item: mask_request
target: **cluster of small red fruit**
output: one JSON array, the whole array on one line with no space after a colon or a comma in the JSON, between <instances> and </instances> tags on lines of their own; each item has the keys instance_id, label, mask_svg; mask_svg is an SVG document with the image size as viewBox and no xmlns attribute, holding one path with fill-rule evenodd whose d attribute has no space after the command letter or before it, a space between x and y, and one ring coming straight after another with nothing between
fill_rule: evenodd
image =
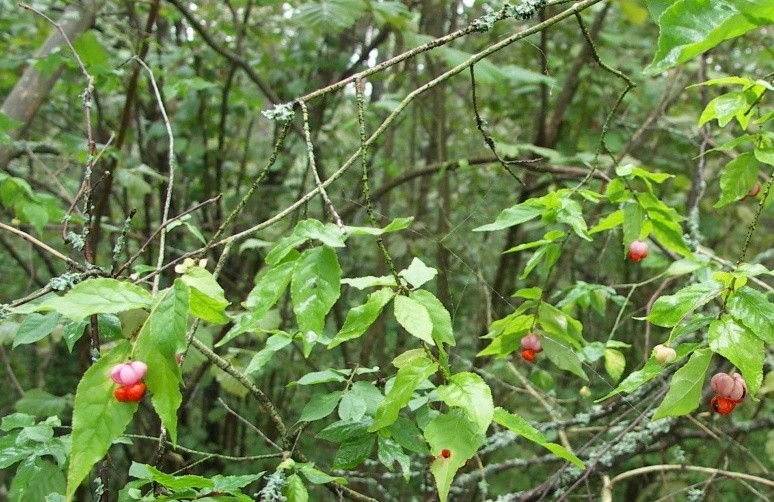
<instances>
[{"instance_id":1,"label":"cluster of small red fruit","mask_svg":"<svg viewBox=\"0 0 774 502\"><path fill-rule=\"evenodd\" d=\"M110 376L113 381L119 385L114 391L114 395L117 400L121 402L138 402L143 396L146 390L146 386L141 380L146 375L148 368L147 364L141 361L131 361L133 362L119 364L113 367L110 372Z\"/></svg>"},{"instance_id":2,"label":"cluster of small red fruit","mask_svg":"<svg viewBox=\"0 0 774 502\"><path fill-rule=\"evenodd\" d=\"M717 373L712 377L710 385L713 391L717 394L711 398L710 405L713 410L722 415L728 415L733 411L737 404L741 403L747 394L747 386L742 376L738 373L734 373L733 377L725 373Z\"/></svg>"}]
</instances>

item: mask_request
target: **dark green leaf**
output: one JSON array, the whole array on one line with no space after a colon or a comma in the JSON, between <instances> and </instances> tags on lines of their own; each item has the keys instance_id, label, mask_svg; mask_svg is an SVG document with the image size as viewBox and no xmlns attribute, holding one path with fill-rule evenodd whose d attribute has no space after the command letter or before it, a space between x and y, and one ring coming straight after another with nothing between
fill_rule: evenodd
<instances>
[{"instance_id":1,"label":"dark green leaf","mask_svg":"<svg viewBox=\"0 0 774 502\"><path fill-rule=\"evenodd\" d=\"M492 231L505 229L525 222L535 218L543 214L545 207L540 203L536 201L527 201L504 210L499 214L494 223L481 226L472 230L475 231Z\"/></svg>"},{"instance_id":2,"label":"dark green leaf","mask_svg":"<svg viewBox=\"0 0 774 502\"><path fill-rule=\"evenodd\" d=\"M375 438L372 434L355 437L343 442L337 452L332 465L333 469L351 469L356 467L369 458L373 449Z\"/></svg>"},{"instance_id":3,"label":"dark green leaf","mask_svg":"<svg viewBox=\"0 0 774 502\"><path fill-rule=\"evenodd\" d=\"M747 195L758 179L759 163L752 152L747 152L741 154L729 162L725 167L721 176L720 184L722 193L720 199L713 207L720 208L738 200Z\"/></svg>"},{"instance_id":4,"label":"dark green leaf","mask_svg":"<svg viewBox=\"0 0 774 502\"><path fill-rule=\"evenodd\" d=\"M577 354L569 347L547 336L542 338L542 344L543 352L552 363L561 369L573 373L588 382L588 378L583 369L582 364Z\"/></svg>"}]
</instances>

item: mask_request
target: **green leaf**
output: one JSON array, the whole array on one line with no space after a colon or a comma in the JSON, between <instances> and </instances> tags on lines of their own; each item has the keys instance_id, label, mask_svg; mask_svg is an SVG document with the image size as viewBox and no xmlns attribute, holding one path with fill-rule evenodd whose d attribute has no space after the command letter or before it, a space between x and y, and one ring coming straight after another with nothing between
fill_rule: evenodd
<instances>
[{"instance_id":1,"label":"green leaf","mask_svg":"<svg viewBox=\"0 0 774 502\"><path fill-rule=\"evenodd\" d=\"M338 407L338 415L341 420L356 421L361 420L365 415L368 409L368 406L365 400L359 395L351 391L347 391L342 397ZM381 400L381 393L380 395L380 402Z\"/></svg>"},{"instance_id":2,"label":"green leaf","mask_svg":"<svg viewBox=\"0 0 774 502\"><path fill-rule=\"evenodd\" d=\"M713 207L720 208L738 200L747 195L758 179L759 163L752 152L747 152L741 154L729 162L725 167L721 176L720 184L722 193L721 197Z\"/></svg>"},{"instance_id":3,"label":"green leaf","mask_svg":"<svg viewBox=\"0 0 774 502\"><path fill-rule=\"evenodd\" d=\"M279 333L271 336L267 339L265 347L253 356L250 362L244 371L247 376L261 370L265 364L271 360L277 352L292 343L292 338L284 333Z\"/></svg>"},{"instance_id":4,"label":"green leaf","mask_svg":"<svg viewBox=\"0 0 774 502\"><path fill-rule=\"evenodd\" d=\"M346 484L347 482L345 478L331 476L322 471L316 469L312 463L306 463L308 464L297 464L297 468L300 465L300 469L297 470L310 482L314 484L325 484L329 483Z\"/></svg>"},{"instance_id":5,"label":"green leaf","mask_svg":"<svg viewBox=\"0 0 774 502\"><path fill-rule=\"evenodd\" d=\"M19 326L13 344L13 349L20 345L29 344L37 342L50 334L57 326L61 317L58 312L49 312L45 314L32 313L27 315Z\"/></svg>"},{"instance_id":6,"label":"green leaf","mask_svg":"<svg viewBox=\"0 0 774 502\"><path fill-rule=\"evenodd\" d=\"M358 338L364 334L368 329L378 318L386 304L395 296L394 292L388 288L384 288L369 295L368 299L365 304L361 305L350 310L347 314L344 324L328 346L329 349L337 346L346 341Z\"/></svg>"},{"instance_id":7,"label":"green leaf","mask_svg":"<svg viewBox=\"0 0 774 502\"><path fill-rule=\"evenodd\" d=\"M743 287L735 293L728 303L728 309L732 316L739 322L751 330L755 336L767 343L774 345L774 306L763 293L748 287Z\"/></svg>"},{"instance_id":8,"label":"green leaf","mask_svg":"<svg viewBox=\"0 0 774 502\"><path fill-rule=\"evenodd\" d=\"M385 227L381 229L370 227L357 227L347 226L345 227L348 235L364 235L379 236L388 233L402 230L408 228L414 220L414 217L406 217L404 218L397 218L393 220Z\"/></svg>"},{"instance_id":9,"label":"green leaf","mask_svg":"<svg viewBox=\"0 0 774 502\"><path fill-rule=\"evenodd\" d=\"M552 339L551 337L546 336L542 338L542 344L543 352L553 364L561 369L572 373L580 377L585 381L588 381L588 377L583 370L581 361L576 353L570 348Z\"/></svg>"},{"instance_id":10,"label":"green leaf","mask_svg":"<svg viewBox=\"0 0 774 502\"><path fill-rule=\"evenodd\" d=\"M302 26L307 26L323 30L327 33L334 34L351 27L355 22L358 19L366 13L366 4L361 0L326 0L322 2L310 2L302 4L297 9L293 18Z\"/></svg>"},{"instance_id":11,"label":"green leaf","mask_svg":"<svg viewBox=\"0 0 774 502\"><path fill-rule=\"evenodd\" d=\"M285 292L290 281L295 264L295 260L283 262L275 267L269 267L261 271L255 282L255 286L251 291L243 304L246 309L251 309L248 325L252 326L256 322L260 321ZM246 330L236 329L231 331L214 346L219 347L224 345Z\"/></svg>"},{"instance_id":12,"label":"green leaf","mask_svg":"<svg viewBox=\"0 0 774 502\"><path fill-rule=\"evenodd\" d=\"M690 313L696 310L722 293L723 285L715 280L694 284L680 290L673 295L665 295L658 298L654 304L647 318L651 323L664 327L672 327L677 325Z\"/></svg>"},{"instance_id":13,"label":"green leaf","mask_svg":"<svg viewBox=\"0 0 774 502\"><path fill-rule=\"evenodd\" d=\"M182 380L179 367L176 360L176 352L185 346L185 335L187 327L187 313L188 289L182 281L176 280L173 286L159 293L158 302L138 334L134 352L135 358L146 363L149 369L143 380L152 394L151 402L168 432L171 440L175 444L177 437L177 411L182 401L182 395L179 388Z\"/></svg>"},{"instance_id":14,"label":"green leaf","mask_svg":"<svg viewBox=\"0 0 774 502\"><path fill-rule=\"evenodd\" d=\"M657 52L652 63L645 70L645 74L654 75L689 60L728 39L737 37L759 26L742 12L746 9L741 5L748 4L748 0L678 0L663 12L659 20L660 32Z\"/></svg>"},{"instance_id":15,"label":"green leaf","mask_svg":"<svg viewBox=\"0 0 774 502\"><path fill-rule=\"evenodd\" d=\"M309 402L304 407L298 422L309 422L318 420L326 417L334 411L342 395L341 390L326 394L315 394Z\"/></svg>"},{"instance_id":16,"label":"green leaf","mask_svg":"<svg viewBox=\"0 0 774 502\"><path fill-rule=\"evenodd\" d=\"M491 390L481 377L476 374L468 372L454 374L449 380L449 384L436 388L440 399L450 407L461 407L470 420L478 426L478 431L484 435L491 422L494 411L493 400Z\"/></svg>"},{"instance_id":17,"label":"green leaf","mask_svg":"<svg viewBox=\"0 0 774 502\"><path fill-rule=\"evenodd\" d=\"M428 423L425 429L424 435L435 458L431 466L431 471L435 479L441 502L445 502L452 482L457 471L464 466L467 460L473 457L478 449L484 442L484 435L478 432L478 426L466 418L460 410L454 410L449 413L440 414ZM451 452L449 458L444 458L440 454L443 449L447 449Z\"/></svg>"},{"instance_id":18,"label":"green leaf","mask_svg":"<svg viewBox=\"0 0 774 502\"><path fill-rule=\"evenodd\" d=\"M370 457L374 445L375 439L374 435L368 434L369 435L357 436L342 443L334 458L332 468L335 469L353 469Z\"/></svg>"},{"instance_id":19,"label":"green leaf","mask_svg":"<svg viewBox=\"0 0 774 502\"><path fill-rule=\"evenodd\" d=\"M393 471L393 465L396 461L400 467L404 477L408 482L411 472L411 460L409 456L405 454L402 447L395 441L389 438L380 435L377 442L378 446L378 457L380 461L389 471Z\"/></svg>"},{"instance_id":20,"label":"green leaf","mask_svg":"<svg viewBox=\"0 0 774 502\"><path fill-rule=\"evenodd\" d=\"M415 288L419 288L427 282L433 279L438 274L437 270L424 264L419 258L414 257L408 268L403 270L398 274L402 277Z\"/></svg>"},{"instance_id":21,"label":"green leaf","mask_svg":"<svg viewBox=\"0 0 774 502\"><path fill-rule=\"evenodd\" d=\"M710 324L708 337L710 349L729 360L742 373L750 394L754 396L760 387L763 380L764 342L758 338L747 328L729 316L725 315Z\"/></svg>"},{"instance_id":22,"label":"green leaf","mask_svg":"<svg viewBox=\"0 0 774 502\"><path fill-rule=\"evenodd\" d=\"M543 434L521 417L499 407L494 410L494 421L499 424L507 428L514 433L547 449L559 457L572 463L580 469L585 469L584 463L574 454L558 444L547 441Z\"/></svg>"},{"instance_id":23,"label":"green leaf","mask_svg":"<svg viewBox=\"0 0 774 502\"><path fill-rule=\"evenodd\" d=\"M326 316L340 295L340 285L341 271L336 254L332 249L326 246L310 248L303 252L293 272L291 287L291 296L294 310L302 336L306 338L311 331L316 337L322 334Z\"/></svg>"},{"instance_id":24,"label":"green leaf","mask_svg":"<svg viewBox=\"0 0 774 502\"><path fill-rule=\"evenodd\" d=\"M333 382L342 382L346 381L346 377L341 372L331 369L327 369L321 371L313 372L306 374L296 382L299 385L312 385Z\"/></svg>"},{"instance_id":25,"label":"green leaf","mask_svg":"<svg viewBox=\"0 0 774 502\"><path fill-rule=\"evenodd\" d=\"M320 220L309 219L300 221L294 229L293 234L301 237L307 240L317 240L327 246L335 248L345 246L344 240L344 236L338 226L332 223L323 224Z\"/></svg>"},{"instance_id":26,"label":"green leaf","mask_svg":"<svg viewBox=\"0 0 774 502\"><path fill-rule=\"evenodd\" d=\"M603 218L589 231L590 236L596 233L612 229L622 225L624 221L624 210L617 210Z\"/></svg>"},{"instance_id":27,"label":"green leaf","mask_svg":"<svg viewBox=\"0 0 774 502\"><path fill-rule=\"evenodd\" d=\"M38 457L32 456L18 468L10 487L8 498L9 502L36 502L48 500L48 496L55 496L59 493L59 500L65 501L63 495L66 488L66 480L60 467L51 462L43 460Z\"/></svg>"},{"instance_id":28,"label":"green leaf","mask_svg":"<svg viewBox=\"0 0 774 502\"><path fill-rule=\"evenodd\" d=\"M538 201L529 200L506 209L501 212L493 223L477 227L472 231L492 231L505 229L528 221L542 215L545 210L544 205Z\"/></svg>"},{"instance_id":29,"label":"green leaf","mask_svg":"<svg viewBox=\"0 0 774 502\"><path fill-rule=\"evenodd\" d=\"M214 324L226 324L229 320L224 312L229 303L225 298L223 290L210 272L203 268L195 266L189 268L179 279L191 289L190 293L189 306L191 315Z\"/></svg>"},{"instance_id":30,"label":"green leaf","mask_svg":"<svg viewBox=\"0 0 774 502\"><path fill-rule=\"evenodd\" d=\"M592 238L590 237L580 204L576 201L563 197L561 200L561 207L557 212L557 221L564 224L569 225L578 236L588 241L592 241Z\"/></svg>"},{"instance_id":31,"label":"green leaf","mask_svg":"<svg viewBox=\"0 0 774 502\"><path fill-rule=\"evenodd\" d=\"M553 337L577 349L581 349L581 344L583 340L582 334L583 326L580 322L561 310L546 302L542 302L539 306L538 317L541 326L545 332L555 336Z\"/></svg>"},{"instance_id":32,"label":"green leaf","mask_svg":"<svg viewBox=\"0 0 774 502\"><path fill-rule=\"evenodd\" d=\"M399 324L404 328L412 335L431 345L436 345L432 337L433 327L432 321L429 313L425 306L412 298L401 295L397 295L394 300L394 315Z\"/></svg>"},{"instance_id":33,"label":"green leaf","mask_svg":"<svg viewBox=\"0 0 774 502\"><path fill-rule=\"evenodd\" d=\"M694 352L687 363L681 368L677 370L672 379L669 390L661 403L654 413L652 420L656 420L669 416L681 416L689 413L698 407L700 401L706 373L712 358L712 352L708 349L699 349Z\"/></svg>"},{"instance_id":34,"label":"green leaf","mask_svg":"<svg viewBox=\"0 0 774 502\"><path fill-rule=\"evenodd\" d=\"M389 275L387 276L382 276L378 277L372 276L367 276L355 278L345 278L341 279L341 284L346 284L357 289L362 290L373 287L381 287L385 286L394 287L398 286L393 275Z\"/></svg>"},{"instance_id":35,"label":"green leaf","mask_svg":"<svg viewBox=\"0 0 774 502\"><path fill-rule=\"evenodd\" d=\"M357 422L345 421L339 421L331 424L318 433L315 437L321 439L333 442L340 443L362 436L367 435L368 429L373 422L370 418L367 417Z\"/></svg>"},{"instance_id":36,"label":"green leaf","mask_svg":"<svg viewBox=\"0 0 774 502\"><path fill-rule=\"evenodd\" d=\"M109 376L110 369L115 365L126 361L131 350L130 344L122 342L102 357L86 371L77 387L74 404L72 423L72 449L68 468L66 497L70 501L78 487L91 470L92 466L104 457L113 441L121 436L138 407L138 403L128 402L118 402L113 395L115 385Z\"/></svg>"},{"instance_id":37,"label":"green leaf","mask_svg":"<svg viewBox=\"0 0 774 502\"><path fill-rule=\"evenodd\" d=\"M91 315L101 313L116 313L134 309L150 308L152 301L152 296L146 290L129 282L106 278L95 278L79 283L63 296L50 298L42 303L37 307L37 311L44 311L53 310L76 322Z\"/></svg>"},{"instance_id":38,"label":"green leaf","mask_svg":"<svg viewBox=\"0 0 774 502\"><path fill-rule=\"evenodd\" d=\"M626 363L625 355L619 351L614 349L606 348L604 352L604 363L605 369L610 377L616 382L620 379L624 371Z\"/></svg>"},{"instance_id":39,"label":"green leaf","mask_svg":"<svg viewBox=\"0 0 774 502\"><path fill-rule=\"evenodd\" d=\"M600 402L620 393L632 393L640 387L657 376L662 371L663 366L658 363L652 355L648 361L642 369L635 371L630 374L612 391L603 397L594 402ZM674 348L678 354L675 363L692 353L700 344L682 344Z\"/></svg>"},{"instance_id":40,"label":"green leaf","mask_svg":"<svg viewBox=\"0 0 774 502\"><path fill-rule=\"evenodd\" d=\"M394 440L404 449L410 451L423 455L429 455L430 452L420 430L415 423L403 417L400 417L387 429Z\"/></svg>"},{"instance_id":41,"label":"green leaf","mask_svg":"<svg viewBox=\"0 0 774 502\"><path fill-rule=\"evenodd\" d=\"M441 301L434 295L428 291L424 290L417 290L410 293L410 297L424 306L429 314L432 322L432 338L438 344L445 343L451 346L456 346L456 341L454 337L451 317Z\"/></svg>"},{"instance_id":42,"label":"green leaf","mask_svg":"<svg viewBox=\"0 0 774 502\"><path fill-rule=\"evenodd\" d=\"M303 481L300 476L296 474L292 474L286 478L286 482L284 494L288 502L308 502L309 498L309 495Z\"/></svg>"},{"instance_id":43,"label":"green leaf","mask_svg":"<svg viewBox=\"0 0 774 502\"><path fill-rule=\"evenodd\" d=\"M373 425L369 428L369 432L375 432L394 423L398 416L400 410L408 404L414 392L422 382L438 371L438 364L431 361L425 357L416 357L402 366L398 371L393 385L378 408Z\"/></svg>"},{"instance_id":44,"label":"green leaf","mask_svg":"<svg viewBox=\"0 0 774 502\"><path fill-rule=\"evenodd\" d=\"M69 398L55 396L41 389L29 389L15 405L15 409L21 413L26 413L43 417L48 416L56 416L62 413L68 406Z\"/></svg>"},{"instance_id":45,"label":"green leaf","mask_svg":"<svg viewBox=\"0 0 774 502\"><path fill-rule=\"evenodd\" d=\"M698 125L699 127L716 118L720 127L725 127L732 119L736 117L745 129L749 118L746 117L746 112L752 107L748 100L748 96L746 92L733 91L718 96L709 102L700 116Z\"/></svg>"}]
</instances>

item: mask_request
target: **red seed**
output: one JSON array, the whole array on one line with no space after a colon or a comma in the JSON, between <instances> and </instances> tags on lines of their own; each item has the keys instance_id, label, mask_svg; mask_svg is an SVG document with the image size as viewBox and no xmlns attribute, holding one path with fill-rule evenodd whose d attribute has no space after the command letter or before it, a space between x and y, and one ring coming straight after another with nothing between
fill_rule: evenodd
<instances>
[{"instance_id":1,"label":"red seed","mask_svg":"<svg viewBox=\"0 0 774 502\"><path fill-rule=\"evenodd\" d=\"M441 457L446 459L450 458L451 454L451 451L448 449L443 449L440 454Z\"/></svg>"},{"instance_id":2,"label":"red seed","mask_svg":"<svg viewBox=\"0 0 774 502\"><path fill-rule=\"evenodd\" d=\"M531 362L535 360L536 354L534 350L530 349L526 349L521 352L521 354L522 358L526 361Z\"/></svg>"}]
</instances>

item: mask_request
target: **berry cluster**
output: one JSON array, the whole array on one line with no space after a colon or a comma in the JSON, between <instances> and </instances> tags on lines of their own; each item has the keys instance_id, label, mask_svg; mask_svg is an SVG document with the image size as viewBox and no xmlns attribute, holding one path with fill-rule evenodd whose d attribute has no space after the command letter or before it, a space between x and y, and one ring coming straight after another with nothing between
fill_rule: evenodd
<instances>
[{"instance_id":1,"label":"berry cluster","mask_svg":"<svg viewBox=\"0 0 774 502\"><path fill-rule=\"evenodd\" d=\"M146 385L141 381L147 372L148 366L144 362L138 361L133 361L130 363L125 363L119 364L113 367L110 372L110 378L120 386L114 390L114 395L117 400L121 402L137 402L142 398L146 390Z\"/></svg>"},{"instance_id":2,"label":"berry cluster","mask_svg":"<svg viewBox=\"0 0 774 502\"><path fill-rule=\"evenodd\" d=\"M535 333L530 333L521 339L521 344L522 350L521 354L522 358L526 361L531 362L535 359L537 353L542 352L542 347L538 337Z\"/></svg>"},{"instance_id":3,"label":"berry cluster","mask_svg":"<svg viewBox=\"0 0 774 502\"><path fill-rule=\"evenodd\" d=\"M734 373L733 377L725 373L716 373L711 380L711 388L716 394L710 401L711 408L716 412L722 415L728 415L733 411L737 404L741 403L747 394L747 388L746 383L739 373Z\"/></svg>"}]
</instances>

